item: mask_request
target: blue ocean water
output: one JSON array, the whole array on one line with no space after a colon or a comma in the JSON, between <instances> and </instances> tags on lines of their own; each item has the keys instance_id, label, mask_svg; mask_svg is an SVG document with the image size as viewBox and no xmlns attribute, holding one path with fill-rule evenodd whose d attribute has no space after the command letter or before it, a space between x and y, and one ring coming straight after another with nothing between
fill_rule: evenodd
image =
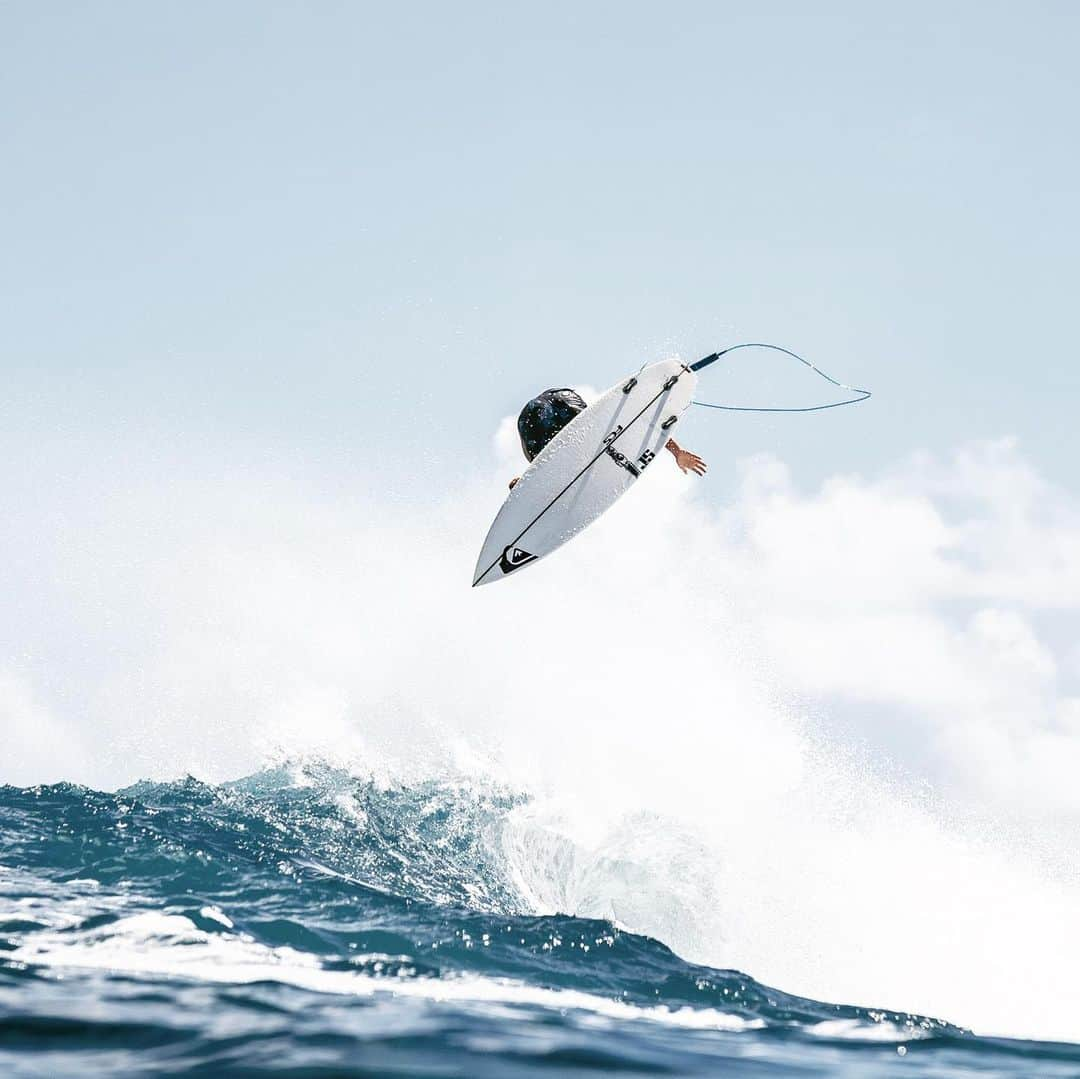
<instances>
[{"instance_id":1,"label":"blue ocean water","mask_svg":"<svg viewBox=\"0 0 1080 1079\"><path fill-rule=\"evenodd\" d=\"M391 789L325 766L270 770L231 784L142 783L112 794L67 784L0 790L0 1076L198 1075L526 1077L612 1074L691 1076L1080 1076L1080 1045L978 1037L941 1019L805 999L756 982L751 973L713 969L685 962L660 941L622 930L612 922L561 915L535 916L517 893L490 842L522 798L507 792L434 784Z\"/></svg>"}]
</instances>

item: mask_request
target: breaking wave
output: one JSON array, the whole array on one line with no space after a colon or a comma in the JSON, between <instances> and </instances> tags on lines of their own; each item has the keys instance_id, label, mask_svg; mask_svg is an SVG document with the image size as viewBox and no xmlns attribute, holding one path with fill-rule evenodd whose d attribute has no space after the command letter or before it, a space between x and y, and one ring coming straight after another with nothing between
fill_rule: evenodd
<instances>
[{"instance_id":1,"label":"breaking wave","mask_svg":"<svg viewBox=\"0 0 1080 1079\"><path fill-rule=\"evenodd\" d=\"M210 1071L216 1074L348 1074L525 1075L553 1065L572 1075L608 1069L695 1074L756 1063L758 1074L832 1074L845 1060L884 1072L923 1060L933 1074L1028 1074L1033 1044L976 1037L943 1020L871 1007L813 1001L761 984L747 974L687 962L659 940L626 929L636 894L648 895L647 867L612 854L590 862L566 839L542 828L530 797L486 783L389 785L320 763L287 765L217 786L194 781L140 783L112 794L67 784L0 790L0 1059L12 1074ZM1042 1074L1075 1074L1080 1048L1045 1044L1037 1048ZM622 895L608 917L536 912L545 903L611 901L616 878Z\"/></svg>"}]
</instances>

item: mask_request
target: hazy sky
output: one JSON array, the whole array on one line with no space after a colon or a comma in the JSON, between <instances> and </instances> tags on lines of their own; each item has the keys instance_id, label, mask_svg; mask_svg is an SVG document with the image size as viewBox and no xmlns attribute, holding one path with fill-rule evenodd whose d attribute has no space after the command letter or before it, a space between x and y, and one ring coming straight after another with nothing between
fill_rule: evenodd
<instances>
[{"instance_id":1,"label":"hazy sky","mask_svg":"<svg viewBox=\"0 0 1080 1079\"><path fill-rule=\"evenodd\" d=\"M426 485L488 461L496 421L547 385L609 385L630 369L676 350L687 360L741 339L774 341L798 350L841 379L876 391L872 404L805 418L732 418L697 410L684 438L715 466L709 498L727 499L734 456L770 448L795 464L797 480L882 465L909 451L1013 434L1044 474L1077 485L1075 326L1080 14L1075 5L978 3L904 5L711 3L643 4L0 4L0 167L1 420L12 453L40 453L53 442L90 459L105 445L246 446L245 452L344 467L402 500L423 500ZM756 380L743 365L739 387L761 404L780 392L821 399L821 385ZM704 380L702 397L721 401L734 385L718 372Z\"/></svg>"}]
</instances>

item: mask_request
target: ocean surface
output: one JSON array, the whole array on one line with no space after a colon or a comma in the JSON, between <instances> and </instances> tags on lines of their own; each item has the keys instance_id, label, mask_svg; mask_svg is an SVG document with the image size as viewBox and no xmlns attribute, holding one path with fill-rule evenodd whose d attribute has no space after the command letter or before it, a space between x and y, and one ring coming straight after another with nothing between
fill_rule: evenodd
<instances>
[{"instance_id":1,"label":"ocean surface","mask_svg":"<svg viewBox=\"0 0 1080 1079\"><path fill-rule=\"evenodd\" d=\"M0 1076L426 1076L493 1077L625 1075L706 1076L1080 1076L1080 1045L979 1037L941 1018L886 1011L869 1002L810 1001L758 982L751 971L719 970L686 962L661 941L625 930L616 921L531 912L500 855L500 831L524 798L511 792L431 783L409 788L382 785L327 766L282 767L217 787L199 782L141 783L111 794L67 784L0 789Z\"/></svg>"}]
</instances>

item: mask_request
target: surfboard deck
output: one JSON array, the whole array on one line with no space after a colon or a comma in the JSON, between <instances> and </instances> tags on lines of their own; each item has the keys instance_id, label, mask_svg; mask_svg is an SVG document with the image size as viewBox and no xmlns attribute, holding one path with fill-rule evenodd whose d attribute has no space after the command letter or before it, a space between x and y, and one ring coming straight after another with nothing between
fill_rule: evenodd
<instances>
[{"instance_id":1,"label":"surfboard deck","mask_svg":"<svg viewBox=\"0 0 1080 1079\"><path fill-rule=\"evenodd\" d=\"M678 360L671 359L644 367L636 374L623 379L570 421L536 457L507 497L487 534L474 572L473 587L503 579L555 551L598 518L642 476L674 432L680 417L691 402L698 377Z\"/></svg>"}]
</instances>

